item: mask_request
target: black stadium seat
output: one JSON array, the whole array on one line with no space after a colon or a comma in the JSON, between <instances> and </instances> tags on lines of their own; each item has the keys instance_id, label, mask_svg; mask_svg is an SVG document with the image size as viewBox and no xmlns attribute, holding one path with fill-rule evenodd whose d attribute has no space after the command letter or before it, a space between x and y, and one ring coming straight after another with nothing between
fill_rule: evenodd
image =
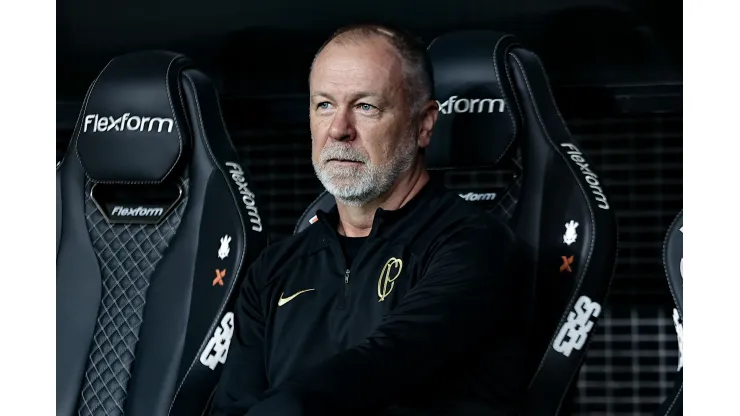
<instances>
[{"instance_id":1,"label":"black stadium seat","mask_svg":"<svg viewBox=\"0 0 740 416\"><path fill-rule=\"evenodd\" d=\"M615 263L617 238L616 222L606 189L580 146L571 136L555 104L546 75L536 55L520 46L514 37L488 31L468 31L448 34L435 39L429 47L435 77L436 95L440 105L440 116L429 147L426 152L428 164L434 174L445 175L445 184L471 203L479 204L508 222L519 238L516 278L526 279L536 299L534 312L525 306L518 313L531 313L534 321L531 368L521 370L533 373L527 396L525 415L555 415L567 407L566 400L584 359L589 335L602 313ZM309 226L317 209L328 210L335 204L330 194L323 192L308 208L298 222L295 233Z\"/></svg>"},{"instance_id":2,"label":"black stadium seat","mask_svg":"<svg viewBox=\"0 0 740 416\"><path fill-rule=\"evenodd\" d=\"M674 416L683 414L683 373L682 350L683 308L683 210L676 217L667 231L663 249L663 263L670 290L675 304L673 312L673 319L676 330L679 349L679 363L673 388L657 411L655 416Z\"/></svg>"},{"instance_id":3,"label":"black stadium seat","mask_svg":"<svg viewBox=\"0 0 740 416\"><path fill-rule=\"evenodd\" d=\"M187 57L169 52L147 51L120 56L109 62L88 90L68 151L57 170L56 397L57 416L80 415L140 416L159 415L202 415L218 380L233 331L233 305L240 281L249 265L266 244L267 231L257 207L248 171L242 167L223 123L216 91L207 76L192 67Z\"/></svg>"}]
</instances>

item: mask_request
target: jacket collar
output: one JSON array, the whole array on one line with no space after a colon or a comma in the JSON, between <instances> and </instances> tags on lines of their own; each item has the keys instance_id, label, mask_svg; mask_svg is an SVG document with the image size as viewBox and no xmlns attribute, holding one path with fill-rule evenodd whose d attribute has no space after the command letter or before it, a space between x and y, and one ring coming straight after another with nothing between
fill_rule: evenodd
<instances>
[{"instance_id":1,"label":"jacket collar","mask_svg":"<svg viewBox=\"0 0 740 416\"><path fill-rule=\"evenodd\" d=\"M393 226L400 223L406 219L414 216L414 213L419 212L433 200L436 196L445 191L443 184L437 179L431 178L416 195L401 208L394 210L377 209L374 216L372 229L368 237L384 236L388 230L394 228ZM339 221L339 215L337 206L335 205L327 212L318 209L316 214L318 219L333 232L329 234L337 235L337 228Z\"/></svg>"}]
</instances>

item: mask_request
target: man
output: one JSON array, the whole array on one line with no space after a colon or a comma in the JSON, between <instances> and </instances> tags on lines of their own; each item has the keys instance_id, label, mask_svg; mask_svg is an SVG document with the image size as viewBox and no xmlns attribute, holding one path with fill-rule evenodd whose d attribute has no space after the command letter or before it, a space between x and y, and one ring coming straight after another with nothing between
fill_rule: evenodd
<instances>
[{"instance_id":1,"label":"man","mask_svg":"<svg viewBox=\"0 0 740 416\"><path fill-rule=\"evenodd\" d=\"M515 242L510 229L431 180L424 164L423 149L429 145L438 114L429 62L423 45L404 33L381 26L365 25L341 29L317 53L310 72L310 118L313 166L319 179L338 204L330 213L317 212L318 220L303 232L268 247L249 270L236 304L235 333L214 402L212 415L444 415L501 414L515 408L527 383L524 363L529 305L517 279L508 271Z\"/></svg>"}]
</instances>

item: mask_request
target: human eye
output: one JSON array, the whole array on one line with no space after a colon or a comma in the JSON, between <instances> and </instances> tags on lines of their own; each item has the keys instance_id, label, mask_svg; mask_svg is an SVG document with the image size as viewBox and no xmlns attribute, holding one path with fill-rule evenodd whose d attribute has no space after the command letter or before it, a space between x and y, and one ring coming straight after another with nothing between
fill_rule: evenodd
<instances>
[{"instance_id":1,"label":"human eye","mask_svg":"<svg viewBox=\"0 0 740 416\"><path fill-rule=\"evenodd\" d=\"M364 112L372 113L378 111L377 107L367 103L359 103L357 106L358 109Z\"/></svg>"},{"instance_id":2,"label":"human eye","mask_svg":"<svg viewBox=\"0 0 740 416\"><path fill-rule=\"evenodd\" d=\"M328 114L332 112L334 108L334 107L331 102L325 101L324 101L317 103L315 106L315 111L319 114Z\"/></svg>"}]
</instances>

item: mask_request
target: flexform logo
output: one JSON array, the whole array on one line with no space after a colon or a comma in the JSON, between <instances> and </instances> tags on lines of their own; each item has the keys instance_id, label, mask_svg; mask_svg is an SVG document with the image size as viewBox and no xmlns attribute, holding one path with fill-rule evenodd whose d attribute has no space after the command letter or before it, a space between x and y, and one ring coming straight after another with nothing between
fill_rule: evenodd
<instances>
[{"instance_id":1,"label":"flexform logo","mask_svg":"<svg viewBox=\"0 0 740 416\"><path fill-rule=\"evenodd\" d=\"M101 210L107 221L111 224L156 224L160 222L169 211L170 207L165 205L157 204L136 205L124 204L103 204Z\"/></svg>"},{"instance_id":2,"label":"flexform logo","mask_svg":"<svg viewBox=\"0 0 740 416\"><path fill-rule=\"evenodd\" d=\"M158 217L164 214L165 209L161 207L145 207L141 206L135 207L115 206L111 212L111 216L126 217Z\"/></svg>"},{"instance_id":3,"label":"flexform logo","mask_svg":"<svg viewBox=\"0 0 740 416\"><path fill-rule=\"evenodd\" d=\"M477 98L472 99L460 98L457 96L452 96L443 102L438 102L441 114L464 113L485 113L504 112L505 107L505 103L503 99L497 99L487 98L483 99Z\"/></svg>"},{"instance_id":4,"label":"flexform logo","mask_svg":"<svg viewBox=\"0 0 740 416\"><path fill-rule=\"evenodd\" d=\"M496 197L497 193L479 193L469 192L465 194L458 194L461 198L469 202L484 201L493 201Z\"/></svg>"},{"instance_id":5,"label":"flexform logo","mask_svg":"<svg viewBox=\"0 0 740 416\"><path fill-rule=\"evenodd\" d=\"M605 210L609 210L610 206L601 186L597 175L590 169L588 164L577 146L571 143L561 143L561 147L566 147L572 150L566 152L570 157L579 167L581 172L584 176L586 181L591 189L596 201L598 202L598 207Z\"/></svg>"},{"instance_id":6,"label":"flexform logo","mask_svg":"<svg viewBox=\"0 0 740 416\"><path fill-rule=\"evenodd\" d=\"M110 116L101 116L98 114L92 114L86 115L84 121L83 132L88 132L88 128L92 133L114 131L118 132L123 131L127 131L150 132L155 131L159 133L165 131L170 134L173 128L174 122L172 118L130 116L130 113L126 113L117 118Z\"/></svg>"},{"instance_id":7,"label":"flexform logo","mask_svg":"<svg viewBox=\"0 0 740 416\"><path fill-rule=\"evenodd\" d=\"M229 173L231 174L232 179L239 188L239 192L242 196L242 201L246 208L252 224L252 231L261 232L263 228L261 223L261 219L256 204L255 195L249 188L243 170L239 164L234 162L226 162L226 165L230 167Z\"/></svg>"}]
</instances>

